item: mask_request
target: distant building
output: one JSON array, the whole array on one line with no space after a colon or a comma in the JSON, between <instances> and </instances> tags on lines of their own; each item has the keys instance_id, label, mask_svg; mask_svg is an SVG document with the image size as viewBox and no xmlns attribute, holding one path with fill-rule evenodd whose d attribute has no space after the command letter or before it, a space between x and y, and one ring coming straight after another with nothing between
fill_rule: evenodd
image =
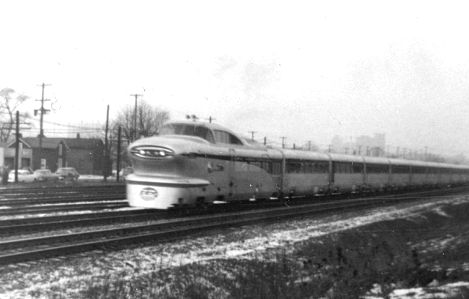
<instances>
[{"instance_id":1,"label":"distant building","mask_svg":"<svg viewBox=\"0 0 469 299\"><path fill-rule=\"evenodd\" d=\"M19 168L31 168L32 158L32 150L30 146L20 137L19 150L18 154L20 158L19 161ZM5 144L2 148L4 152L4 156L1 160L7 168L13 169L15 161L15 151L16 141Z\"/></svg>"},{"instance_id":2,"label":"distant building","mask_svg":"<svg viewBox=\"0 0 469 299\"><path fill-rule=\"evenodd\" d=\"M19 149L19 168L29 168L34 169L47 168L54 172L60 167L75 167L80 174L102 174L104 163L104 144L101 139L93 138L80 138L78 135L77 138L51 138L43 137L41 146L39 137L28 137L20 138ZM16 141L12 141L6 145L4 162L10 169L14 167L15 149Z\"/></svg>"}]
</instances>

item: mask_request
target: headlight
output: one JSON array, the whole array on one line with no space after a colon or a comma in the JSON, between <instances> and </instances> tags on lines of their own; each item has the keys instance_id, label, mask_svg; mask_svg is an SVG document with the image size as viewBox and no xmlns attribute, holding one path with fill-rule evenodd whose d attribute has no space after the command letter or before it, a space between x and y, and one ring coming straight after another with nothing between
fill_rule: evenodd
<instances>
[{"instance_id":1,"label":"headlight","mask_svg":"<svg viewBox=\"0 0 469 299\"><path fill-rule=\"evenodd\" d=\"M160 159L169 157L174 156L174 152L170 149L164 147L154 146L136 146L130 149L130 153L135 156L142 158L153 159Z\"/></svg>"}]
</instances>

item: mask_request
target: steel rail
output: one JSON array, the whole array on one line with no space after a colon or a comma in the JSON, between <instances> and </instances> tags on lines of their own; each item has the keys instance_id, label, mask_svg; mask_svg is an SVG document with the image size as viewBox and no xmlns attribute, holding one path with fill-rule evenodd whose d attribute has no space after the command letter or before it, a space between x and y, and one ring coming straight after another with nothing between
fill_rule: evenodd
<instances>
[{"instance_id":1,"label":"steel rail","mask_svg":"<svg viewBox=\"0 0 469 299\"><path fill-rule=\"evenodd\" d=\"M107 202L103 203L98 203L90 202L92 203L74 204L51 205L35 206L29 206L20 208L8 209L0 209L0 216L7 216L27 214L47 213L56 212L68 212L88 210L113 209L119 208L128 207L128 202L124 200L118 202L112 203Z\"/></svg>"},{"instance_id":2,"label":"steel rail","mask_svg":"<svg viewBox=\"0 0 469 299\"><path fill-rule=\"evenodd\" d=\"M129 211L123 211L105 212L89 213L77 215L69 215L50 217L40 217L29 219L14 219L22 221L12 221L10 220L0 221L0 236L5 235L20 234L57 229L58 228L62 229L66 228L93 225L103 225L117 223L143 221L167 218L167 214L163 212L157 212L150 210L133 210Z\"/></svg>"},{"instance_id":3,"label":"steel rail","mask_svg":"<svg viewBox=\"0 0 469 299\"><path fill-rule=\"evenodd\" d=\"M109 189L121 189L125 190L125 184L110 184L106 185L81 186L44 186L40 187L18 188L12 188L8 187L0 188L0 196L8 195L27 194L59 192L92 192L109 191Z\"/></svg>"},{"instance_id":4,"label":"steel rail","mask_svg":"<svg viewBox=\"0 0 469 299\"><path fill-rule=\"evenodd\" d=\"M15 199L0 199L0 206L24 206L30 204L36 204L59 203L70 203L84 201L98 201L115 200L126 199L125 195L115 194L110 194L94 195L85 194L81 195L68 196L54 197L35 198Z\"/></svg>"},{"instance_id":5,"label":"steel rail","mask_svg":"<svg viewBox=\"0 0 469 299\"><path fill-rule=\"evenodd\" d=\"M149 214L154 213L154 210L143 209L137 208L132 208L132 210L121 210L106 212L95 212L75 214L57 215L40 216L19 218L9 218L0 220L0 227L17 226L25 225L30 224L32 225L44 223L59 223L63 221L67 221L78 220L84 218L91 218L110 217L114 215L126 216L126 215Z\"/></svg>"},{"instance_id":6,"label":"steel rail","mask_svg":"<svg viewBox=\"0 0 469 299\"><path fill-rule=\"evenodd\" d=\"M8 194L4 195L0 195L0 199L16 199L29 198L33 195L35 198L39 198L60 197L74 195L83 195L85 194L90 196L94 196L106 194L110 195L113 194L117 195L120 194L125 194L125 189L120 190L99 190L101 191L84 190L78 191L80 190L58 192L54 191L43 192L21 193Z\"/></svg>"}]
</instances>

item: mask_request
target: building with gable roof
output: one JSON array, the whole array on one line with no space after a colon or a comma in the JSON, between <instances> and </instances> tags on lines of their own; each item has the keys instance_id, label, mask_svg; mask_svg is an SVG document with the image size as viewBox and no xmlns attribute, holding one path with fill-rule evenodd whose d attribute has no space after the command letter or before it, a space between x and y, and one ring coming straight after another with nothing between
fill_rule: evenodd
<instances>
[{"instance_id":1,"label":"building with gable roof","mask_svg":"<svg viewBox=\"0 0 469 299\"><path fill-rule=\"evenodd\" d=\"M104 144L102 140L97 138L80 138L78 134L77 138L53 138L43 137L41 146L39 137L28 137L20 138L19 149L19 168L29 168L34 169L47 168L54 172L60 167L73 167L81 174L102 174L104 163ZM4 165L12 169L14 165L16 139L5 146L5 152Z\"/></svg>"},{"instance_id":2,"label":"building with gable roof","mask_svg":"<svg viewBox=\"0 0 469 299\"><path fill-rule=\"evenodd\" d=\"M30 145L21 138L19 140L19 163L18 165L19 169L24 168L31 168L32 154L32 149ZM6 166L10 169L14 169L15 154L16 140L7 143L3 145L4 155L3 162L4 166Z\"/></svg>"}]
</instances>

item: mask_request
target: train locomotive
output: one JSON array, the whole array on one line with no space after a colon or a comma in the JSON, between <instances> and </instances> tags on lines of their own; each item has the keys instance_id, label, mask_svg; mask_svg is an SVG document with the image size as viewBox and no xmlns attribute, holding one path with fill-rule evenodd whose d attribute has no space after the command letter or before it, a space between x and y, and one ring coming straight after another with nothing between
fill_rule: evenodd
<instances>
[{"instance_id":1,"label":"train locomotive","mask_svg":"<svg viewBox=\"0 0 469 299\"><path fill-rule=\"evenodd\" d=\"M218 124L188 121L165 123L158 136L139 139L128 146L128 154L135 172L126 177L127 189L127 196L130 206L160 209L166 209L207 205L216 202L227 202L301 196L316 196L329 194L350 193L444 186L463 184L469 182L469 166L386 158L305 151L269 147L244 138Z\"/></svg>"}]
</instances>

